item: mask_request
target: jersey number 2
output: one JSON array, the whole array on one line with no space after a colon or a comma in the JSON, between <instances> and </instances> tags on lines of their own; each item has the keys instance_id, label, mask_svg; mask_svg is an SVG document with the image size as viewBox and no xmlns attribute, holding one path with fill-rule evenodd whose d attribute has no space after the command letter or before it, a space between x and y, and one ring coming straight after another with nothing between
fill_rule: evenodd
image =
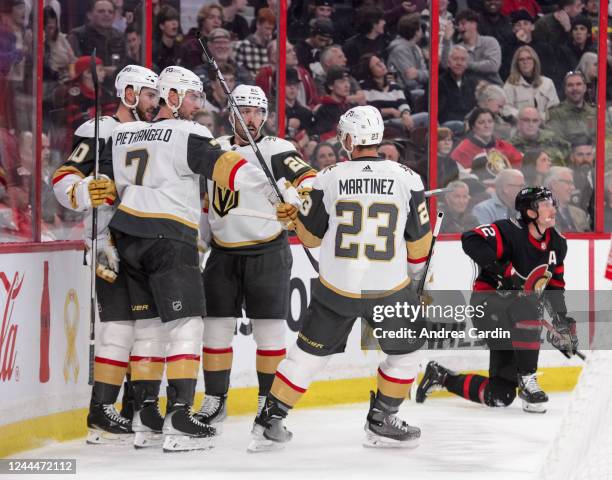
<instances>
[{"instance_id":1,"label":"jersey number 2","mask_svg":"<svg viewBox=\"0 0 612 480\"><path fill-rule=\"evenodd\" d=\"M365 255L369 260L382 261L390 261L395 255L395 233L398 217L398 210L396 205L388 203L380 203L376 202L371 204L367 209L368 218L372 218L376 219L381 215L387 215L387 220L386 225L377 225L377 237L385 239L385 248L382 250L377 250L375 244L365 244ZM335 253L336 257L355 259L359 256L360 243L351 243L346 247L342 247L344 235L358 235L361 231L363 227L363 208L360 203L352 201L339 201L336 205L336 216L341 217L347 212L352 214L351 223L340 223L337 228L335 239Z\"/></svg>"},{"instance_id":2,"label":"jersey number 2","mask_svg":"<svg viewBox=\"0 0 612 480\"><path fill-rule=\"evenodd\" d=\"M134 185L142 185L142 183L147 164L149 159L149 155L147 149L140 149L127 152L125 162L127 167L130 167L134 161L138 161Z\"/></svg>"}]
</instances>

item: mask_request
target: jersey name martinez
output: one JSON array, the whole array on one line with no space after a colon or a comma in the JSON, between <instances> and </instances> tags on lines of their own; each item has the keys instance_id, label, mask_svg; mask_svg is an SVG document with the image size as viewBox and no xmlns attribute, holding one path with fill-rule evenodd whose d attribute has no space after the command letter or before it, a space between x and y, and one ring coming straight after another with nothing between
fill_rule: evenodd
<instances>
[{"instance_id":1,"label":"jersey name martinez","mask_svg":"<svg viewBox=\"0 0 612 480\"><path fill-rule=\"evenodd\" d=\"M377 194L380 195L393 195L394 179L372 178L349 178L351 179L338 180L338 191L339 195Z\"/></svg>"}]
</instances>

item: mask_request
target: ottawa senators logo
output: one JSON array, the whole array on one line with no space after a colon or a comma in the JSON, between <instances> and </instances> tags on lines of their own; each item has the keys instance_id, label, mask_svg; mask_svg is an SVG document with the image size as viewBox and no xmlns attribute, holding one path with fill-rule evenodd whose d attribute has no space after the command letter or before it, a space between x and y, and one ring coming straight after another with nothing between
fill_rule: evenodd
<instances>
[{"instance_id":1,"label":"ottawa senators logo","mask_svg":"<svg viewBox=\"0 0 612 480\"><path fill-rule=\"evenodd\" d=\"M548 270L548 265L543 264L534 268L527 276L525 280L524 287L524 291L527 293L531 293L540 296L543 292L553 274Z\"/></svg>"},{"instance_id":2,"label":"ottawa senators logo","mask_svg":"<svg viewBox=\"0 0 612 480\"><path fill-rule=\"evenodd\" d=\"M226 216L230 210L237 207L239 203L239 192L230 190L230 189L219 187L215 182L214 187L213 200L212 205L215 212L221 217Z\"/></svg>"}]
</instances>

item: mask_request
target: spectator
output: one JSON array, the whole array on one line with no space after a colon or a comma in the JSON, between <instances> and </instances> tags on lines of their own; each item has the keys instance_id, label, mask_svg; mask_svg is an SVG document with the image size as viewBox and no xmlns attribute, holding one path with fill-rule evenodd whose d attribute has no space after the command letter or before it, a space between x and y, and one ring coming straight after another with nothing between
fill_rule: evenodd
<instances>
[{"instance_id":1,"label":"spectator","mask_svg":"<svg viewBox=\"0 0 612 480\"><path fill-rule=\"evenodd\" d=\"M313 63L319 62L321 52L326 47L332 44L333 28L333 22L325 17L320 19L313 19L310 26L308 38L299 40L296 45L296 52L299 64L303 67L310 70Z\"/></svg>"},{"instance_id":2,"label":"spectator","mask_svg":"<svg viewBox=\"0 0 612 480\"><path fill-rule=\"evenodd\" d=\"M515 199L517 194L525 186L524 177L521 171L513 169L504 169L499 172L494 180L495 190L490 199L481 202L474 206L472 212L477 219L479 224L489 224L497 220L515 218L517 213L514 208Z\"/></svg>"},{"instance_id":3,"label":"spectator","mask_svg":"<svg viewBox=\"0 0 612 480\"><path fill-rule=\"evenodd\" d=\"M114 15L113 20L112 27L119 31L119 32L124 33L127 27L127 21L124 15L123 7L124 5L124 0L112 0L114 7Z\"/></svg>"},{"instance_id":4,"label":"spectator","mask_svg":"<svg viewBox=\"0 0 612 480\"><path fill-rule=\"evenodd\" d=\"M597 79L598 73L597 69L598 65L598 61L597 54L593 52L585 52L577 65L577 70L582 72L585 78L587 86L587 91L585 95L585 100L592 105L596 105L597 99ZM607 99L611 100L612 92L607 89L606 94Z\"/></svg>"},{"instance_id":5,"label":"spectator","mask_svg":"<svg viewBox=\"0 0 612 480\"><path fill-rule=\"evenodd\" d=\"M228 30L232 35L232 40L244 40L249 35L250 31L247 20L240 14L248 4L247 0L218 0L222 8L222 15L223 21L222 28ZM210 31L218 27L214 26Z\"/></svg>"},{"instance_id":6,"label":"spectator","mask_svg":"<svg viewBox=\"0 0 612 480\"><path fill-rule=\"evenodd\" d=\"M211 54L215 59L219 68L224 65L231 65L235 76L236 84L253 84L253 78L249 71L244 66L236 64L231 58L232 49L231 42L231 34L225 29L219 28L214 30L209 34L208 41L208 47ZM208 89L210 85L210 73L207 63L201 60L199 65L193 67L193 72L199 76L205 88Z\"/></svg>"},{"instance_id":7,"label":"spectator","mask_svg":"<svg viewBox=\"0 0 612 480\"><path fill-rule=\"evenodd\" d=\"M522 154L509 143L495 137L494 132L495 125L494 114L488 109L477 107L472 112L468 118L469 133L466 137L451 154L451 158L456 161L465 168L471 168L473 159L478 155L484 153L487 157L494 156L498 156L514 168L520 168Z\"/></svg>"},{"instance_id":8,"label":"spectator","mask_svg":"<svg viewBox=\"0 0 612 480\"><path fill-rule=\"evenodd\" d=\"M526 186L542 186L544 179L552 167L552 162L550 157L545 150L537 148L536 149L528 150L523 157L522 169L525 179Z\"/></svg>"},{"instance_id":9,"label":"spectator","mask_svg":"<svg viewBox=\"0 0 612 480\"><path fill-rule=\"evenodd\" d=\"M544 181L544 185L550 189L557 204L556 227L560 232L585 232L588 230L589 220L586 212L578 207L571 204L572 194L575 188L572 169L566 167L554 166L550 170Z\"/></svg>"},{"instance_id":10,"label":"spectator","mask_svg":"<svg viewBox=\"0 0 612 480\"><path fill-rule=\"evenodd\" d=\"M140 64L142 43L141 36L140 32L136 29L134 25L130 25L125 29L126 45L126 62L129 64Z\"/></svg>"},{"instance_id":11,"label":"spectator","mask_svg":"<svg viewBox=\"0 0 612 480\"><path fill-rule=\"evenodd\" d=\"M254 77L262 66L266 65L269 61L267 51L267 45L272 39L276 23L276 17L272 10L268 8L261 8L257 17L255 33L249 35L246 39L239 42L235 45L234 55L236 63L245 66Z\"/></svg>"},{"instance_id":12,"label":"spectator","mask_svg":"<svg viewBox=\"0 0 612 480\"><path fill-rule=\"evenodd\" d=\"M503 139L510 139L515 120L513 116L507 113L507 110L512 110L507 107L507 99L505 91L499 85L489 84L482 82L476 90L476 101L478 107L489 109L493 113L495 122L495 128L494 133L496 137Z\"/></svg>"},{"instance_id":13,"label":"spectator","mask_svg":"<svg viewBox=\"0 0 612 480\"><path fill-rule=\"evenodd\" d=\"M444 50L449 50L451 46L451 41L455 32L454 27L454 22L452 13L448 11L449 1L447 0L439 0L439 58L444 58L447 56L442 54ZM425 31L424 36L428 44L430 40L430 11L426 9L421 12L422 27Z\"/></svg>"},{"instance_id":14,"label":"spectator","mask_svg":"<svg viewBox=\"0 0 612 480\"><path fill-rule=\"evenodd\" d=\"M413 94L418 93L423 94L429 79L429 71L419 43L423 35L420 22L420 17L418 14L404 15L398 23L397 31L398 37L391 42L389 46L389 50L388 65L397 71L398 75L398 82L401 86L410 90Z\"/></svg>"},{"instance_id":15,"label":"spectator","mask_svg":"<svg viewBox=\"0 0 612 480\"><path fill-rule=\"evenodd\" d=\"M560 79L556 58L556 53L551 44L544 42L534 40L533 33L535 26L535 19L524 10L520 10L512 13L511 19L514 36L505 43L501 44L502 50L502 65L500 69L500 76L506 80L510 73L511 65L512 60L516 51L519 47L526 46L532 47L538 55L541 66L541 73L552 79L557 86L562 78L562 74Z\"/></svg>"},{"instance_id":16,"label":"spectator","mask_svg":"<svg viewBox=\"0 0 612 480\"><path fill-rule=\"evenodd\" d=\"M439 122L446 125L450 120L454 122L453 132L462 132L463 128L463 121L466 115L476 106L475 93L477 82L476 78L466 71L468 63L468 53L464 46L455 45L451 48L448 58L448 69L440 76L439 85Z\"/></svg>"},{"instance_id":17,"label":"spectator","mask_svg":"<svg viewBox=\"0 0 612 480\"><path fill-rule=\"evenodd\" d=\"M551 131L541 128L542 120L538 111L533 107L523 107L519 112L518 116L517 129L515 135L511 138L510 142L515 148L523 153L535 149L544 149L550 157L553 165L564 166L570 153L570 144Z\"/></svg>"},{"instance_id":18,"label":"spectator","mask_svg":"<svg viewBox=\"0 0 612 480\"><path fill-rule=\"evenodd\" d=\"M451 182L459 179L459 167L456 161L451 158L450 154L453 148L453 133L451 129L443 127L438 129L437 153L438 165L438 187L442 188L446 186Z\"/></svg>"},{"instance_id":19,"label":"spectator","mask_svg":"<svg viewBox=\"0 0 612 480\"><path fill-rule=\"evenodd\" d=\"M538 16L542 13L541 7L536 0L503 0L503 4L502 8L501 13L506 16L511 15L517 12L524 11L532 18L536 18Z\"/></svg>"},{"instance_id":20,"label":"spectator","mask_svg":"<svg viewBox=\"0 0 612 480\"><path fill-rule=\"evenodd\" d=\"M565 100L558 105L549 109L549 116L548 127L558 135L569 142L573 142L577 137L582 136L593 137L596 126L596 109L585 101L585 96L587 89L585 78L581 72L569 72L564 79L564 86Z\"/></svg>"},{"instance_id":21,"label":"spectator","mask_svg":"<svg viewBox=\"0 0 612 480\"><path fill-rule=\"evenodd\" d=\"M56 94L56 108L60 108L65 115L66 135L63 151L68 153L72 146L73 133L80 125L95 117L95 93L92 75L90 69L91 57L85 56L77 59L74 68L74 79L66 84L62 91ZM116 109L116 104L113 93L105 88L101 88L100 97L101 106L100 111L100 116L113 115ZM106 72L101 59L96 58L97 72L100 84L104 82Z\"/></svg>"},{"instance_id":22,"label":"spectator","mask_svg":"<svg viewBox=\"0 0 612 480\"><path fill-rule=\"evenodd\" d=\"M91 54L95 47L97 58L101 59L106 71L106 76L110 81L119 65L124 65L125 53L124 41L122 33L113 27L115 8L113 3L109 0L92 0L87 15L88 22L84 25L73 29L69 34L68 39L77 58Z\"/></svg>"},{"instance_id":23,"label":"spectator","mask_svg":"<svg viewBox=\"0 0 612 480\"><path fill-rule=\"evenodd\" d=\"M193 121L202 125L208 128L213 135L216 130L215 123L215 117L211 112L204 109L201 109L194 114L192 118Z\"/></svg>"},{"instance_id":24,"label":"spectator","mask_svg":"<svg viewBox=\"0 0 612 480\"><path fill-rule=\"evenodd\" d=\"M319 171L331 165L336 164L339 160L335 150L331 144L327 142L320 142L315 149L311 158L311 165Z\"/></svg>"},{"instance_id":25,"label":"spectator","mask_svg":"<svg viewBox=\"0 0 612 480\"><path fill-rule=\"evenodd\" d=\"M355 27L357 34L347 40L343 47L344 52L347 58L348 67L352 70L358 63L360 58L367 53L373 53L380 57L384 55L387 46L389 42L388 38L385 34L385 25L384 14L381 8L364 6L357 11L355 17Z\"/></svg>"},{"instance_id":26,"label":"spectator","mask_svg":"<svg viewBox=\"0 0 612 480\"><path fill-rule=\"evenodd\" d=\"M477 79L501 85L503 83L498 73L501 65L501 48L498 42L495 38L488 36L481 36L478 32L478 14L471 10L464 10L458 14L456 18L458 31L461 39L460 45L464 46L468 52L469 56L468 65L468 71L474 74Z\"/></svg>"},{"instance_id":27,"label":"spectator","mask_svg":"<svg viewBox=\"0 0 612 480\"><path fill-rule=\"evenodd\" d=\"M364 91L367 104L375 107L380 110L382 116L384 121L396 120L407 130L413 129L414 122L410 114L411 112L403 90L396 84L388 81L387 69L383 61L373 53L363 55L356 70L360 81L360 88ZM425 118L423 122L425 127L426 123L427 114L423 114Z\"/></svg>"},{"instance_id":28,"label":"spectator","mask_svg":"<svg viewBox=\"0 0 612 480\"><path fill-rule=\"evenodd\" d=\"M320 139L324 141L335 137L337 125L339 117L351 107L347 100L350 92L350 88L349 75L347 70L341 67L332 67L328 72L326 78L326 86L330 95L321 97L321 104L315 112L315 122L314 131L320 135Z\"/></svg>"},{"instance_id":29,"label":"spectator","mask_svg":"<svg viewBox=\"0 0 612 480\"><path fill-rule=\"evenodd\" d=\"M593 44L591 31L592 27L591 21L583 15L578 15L571 19L571 24L570 37L562 44L558 50L559 68L564 72L572 71L576 68L583 54L587 52L592 52L596 53L596 46Z\"/></svg>"},{"instance_id":30,"label":"spectator","mask_svg":"<svg viewBox=\"0 0 612 480\"><path fill-rule=\"evenodd\" d=\"M377 151L379 158L394 161L399 163L402 158L399 147L395 142L387 140L383 140L379 145Z\"/></svg>"},{"instance_id":31,"label":"spectator","mask_svg":"<svg viewBox=\"0 0 612 480\"><path fill-rule=\"evenodd\" d=\"M286 75L286 86L285 97L286 105L285 114L287 121L287 127L289 135L299 141L303 138L304 134L310 134L314 125L314 119L312 111L299 102L299 94L301 83L298 72L295 68L288 67Z\"/></svg>"},{"instance_id":32,"label":"spectator","mask_svg":"<svg viewBox=\"0 0 612 480\"><path fill-rule=\"evenodd\" d=\"M508 17L502 11L503 0L483 0L483 6L478 25L478 30L481 35L494 37L501 46L510 40L514 36L511 23Z\"/></svg>"},{"instance_id":33,"label":"spectator","mask_svg":"<svg viewBox=\"0 0 612 480\"><path fill-rule=\"evenodd\" d=\"M70 79L70 68L76 60L75 55L68 41L67 36L59 31L59 23L55 11L48 6L43 8L44 48L45 50L43 58L44 66L44 78L45 82L52 81L60 83L64 83ZM47 84L44 89L48 89ZM47 91L44 95L47 96Z\"/></svg>"},{"instance_id":34,"label":"spectator","mask_svg":"<svg viewBox=\"0 0 612 480\"><path fill-rule=\"evenodd\" d=\"M558 0L557 5L558 9L554 13L550 13L540 17L536 23L533 35L535 40L542 42L547 42L551 45L557 46L563 44L567 38L571 28L571 19L582 13L583 5L582 0Z\"/></svg>"},{"instance_id":35,"label":"spectator","mask_svg":"<svg viewBox=\"0 0 612 480\"><path fill-rule=\"evenodd\" d=\"M159 73L164 69L169 66L178 64L181 57L182 51L181 44L178 38L179 34L179 23L180 17L178 12L172 7L168 5L164 5L161 9L159 14L156 18L157 23L156 26L160 34L159 40L153 40L152 57Z\"/></svg>"},{"instance_id":36,"label":"spectator","mask_svg":"<svg viewBox=\"0 0 612 480\"><path fill-rule=\"evenodd\" d=\"M223 21L223 11L220 5L214 4L210 4L200 8L197 14L197 27L192 28L182 42L180 64L186 68L192 69L203 62L203 58L202 48L199 42L198 33L202 39L209 40L211 32L222 27Z\"/></svg>"},{"instance_id":37,"label":"spectator","mask_svg":"<svg viewBox=\"0 0 612 480\"><path fill-rule=\"evenodd\" d=\"M445 213L444 221L442 222L441 233L461 233L474 228L480 224L476 217L468 211L468 206L470 199L470 193L468 185L462 181L456 180L449 183L447 187L452 190L443 196L444 201L440 203L440 210Z\"/></svg>"},{"instance_id":38,"label":"spectator","mask_svg":"<svg viewBox=\"0 0 612 480\"><path fill-rule=\"evenodd\" d=\"M594 168L595 160L595 148L588 138L582 137L576 140L572 145L572 151L570 157L570 166L574 173L574 181L576 190L572 198L572 203L588 213L591 219L594 219L593 203L594 199L594 186L595 172Z\"/></svg>"},{"instance_id":39,"label":"spectator","mask_svg":"<svg viewBox=\"0 0 612 480\"><path fill-rule=\"evenodd\" d=\"M334 67L338 67L345 68L347 64L347 59L341 47L337 45L331 45L323 50L321 54L319 68L314 68L318 73L314 77L319 96L327 94L326 77L329 70ZM362 105L366 104L365 94L360 88L356 79L349 75L350 90L350 94L347 99L348 103Z\"/></svg>"},{"instance_id":40,"label":"spectator","mask_svg":"<svg viewBox=\"0 0 612 480\"><path fill-rule=\"evenodd\" d=\"M512 60L511 68L511 72L504 86L507 98L512 108L513 115L516 116L519 110L524 107L529 106L537 108L542 118L545 118L549 108L559 104L559 99L553 81L548 77L541 75L541 67L539 58L536 52L530 46L522 46L517 49Z\"/></svg>"},{"instance_id":41,"label":"spectator","mask_svg":"<svg viewBox=\"0 0 612 480\"><path fill-rule=\"evenodd\" d=\"M298 97L299 103L310 108L314 108L318 103L318 95L315 83L308 70L299 65L295 50L292 44L287 42L285 59L286 67L296 70L299 78ZM273 40L268 44L268 52L269 64L261 68L256 77L255 82L264 92L269 98L276 95L276 65L278 64L277 57L277 41Z\"/></svg>"}]
</instances>

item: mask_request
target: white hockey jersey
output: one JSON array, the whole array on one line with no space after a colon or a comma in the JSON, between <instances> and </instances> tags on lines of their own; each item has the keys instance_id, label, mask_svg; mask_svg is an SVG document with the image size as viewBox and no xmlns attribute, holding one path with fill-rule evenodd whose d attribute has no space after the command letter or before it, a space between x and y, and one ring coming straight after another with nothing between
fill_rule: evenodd
<instances>
[{"instance_id":1,"label":"white hockey jersey","mask_svg":"<svg viewBox=\"0 0 612 480\"><path fill-rule=\"evenodd\" d=\"M281 225L276 219L275 207L261 193L250 191L232 192L209 179L207 183L207 203L204 207L207 211L212 237L212 246L236 253L260 252L265 249L271 249L285 241ZM309 179L314 179L316 173L299 155L292 143L277 137L265 136L256 142L270 171L277 180L283 177L295 186L305 186ZM255 154L249 145L239 146L233 143L233 137L225 136L217 139L222 149L237 152L252 165L263 173Z\"/></svg>"},{"instance_id":2,"label":"white hockey jersey","mask_svg":"<svg viewBox=\"0 0 612 480\"><path fill-rule=\"evenodd\" d=\"M134 122L123 124L114 130L111 143L105 150L101 159L100 172L114 178L120 202L116 213L110 224L112 228L134 236L149 238L170 238L186 241L196 241L201 213L199 174L211 179L232 191L242 188L251 189L270 189L267 179L261 170L252 166L237 153L223 151L206 127L190 121L166 119L152 123Z\"/></svg>"},{"instance_id":3,"label":"white hockey jersey","mask_svg":"<svg viewBox=\"0 0 612 480\"><path fill-rule=\"evenodd\" d=\"M83 207L77 205L71 194L73 185L93 172L95 156L94 139L95 121L92 119L79 126L75 132L75 138L73 150L68 160L59 167L55 172L52 178L54 194L59 203L66 208L77 211L84 211ZM113 130L121 123L116 117L104 116L99 119L99 151L102 152L106 144L110 140Z\"/></svg>"},{"instance_id":4,"label":"white hockey jersey","mask_svg":"<svg viewBox=\"0 0 612 480\"><path fill-rule=\"evenodd\" d=\"M330 166L318 173L308 199L298 217L297 232L301 241L308 247L320 246L319 264L321 284L336 293L348 298L361 298L385 296L408 285L410 281L406 260L413 265L422 268L426 259L432 239L422 180L418 174L396 162L370 157L364 157Z\"/></svg>"}]
</instances>

